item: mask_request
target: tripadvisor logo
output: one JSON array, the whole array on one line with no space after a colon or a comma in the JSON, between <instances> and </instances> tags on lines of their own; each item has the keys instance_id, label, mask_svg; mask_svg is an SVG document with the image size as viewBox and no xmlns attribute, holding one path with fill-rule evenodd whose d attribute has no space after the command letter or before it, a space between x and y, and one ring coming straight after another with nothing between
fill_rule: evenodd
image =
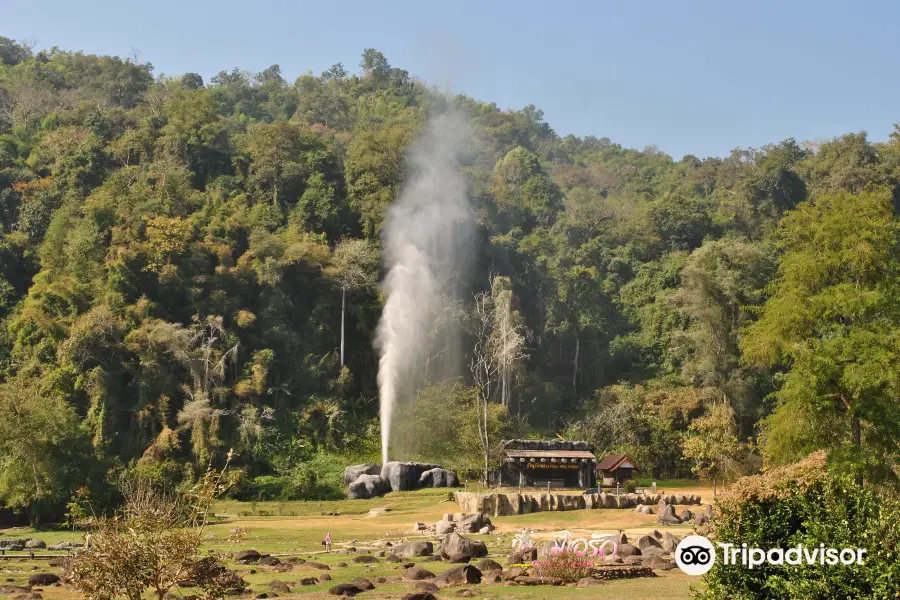
<instances>
[{"instance_id":1,"label":"tripadvisor logo","mask_svg":"<svg viewBox=\"0 0 900 600\"><path fill-rule=\"evenodd\" d=\"M774 548L767 551L759 548L751 548L745 543L738 546L732 543L716 543L722 550L723 565L742 565L750 570L763 564L780 565L812 565L835 566L839 564L848 565L862 565L866 548L826 548L824 544L811 548L800 545L787 549ZM677 566L684 572L690 575L703 575L711 569L717 559L715 547L706 537L692 535L683 539L676 548L675 557Z\"/></svg>"},{"instance_id":2,"label":"tripadvisor logo","mask_svg":"<svg viewBox=\"0 0 900 600\"><path fill-rule=\"evenodd\" d=\"M684 538L678 545L676 549L675 556L677 566L684 572L690 575L702 575L708 572L712 568L716 557L714 548L712 544L707 538L695 535L691 535Z\"/></svg>"}]
</instances>

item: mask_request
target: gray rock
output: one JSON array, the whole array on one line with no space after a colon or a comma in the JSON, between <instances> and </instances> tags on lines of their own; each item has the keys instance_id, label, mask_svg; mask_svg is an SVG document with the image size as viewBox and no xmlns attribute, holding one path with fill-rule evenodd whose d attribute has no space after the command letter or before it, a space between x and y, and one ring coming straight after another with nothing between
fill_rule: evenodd
<instances>
[{"instance_id":1,"label":"gray rock","mask_svg":"<svg viewBox=\"0 0 900 600\"><path fill-rule=\"evenodd\" d=\"M581 579L577 582L576 587L582 588L591 587L596 587L604 584L605 582L600 579L592 577L586 577Z\"/></svg>"},{"instance_id":2,"label":"gray rock","mask_svg":"<svg viewBox=\"0 0 900 600\"><path fill-rule=\"evenodd\" d=\"M388 484L381 476L364 474L359 476L356 480L349 485L348 492L349 499L368 499L380 496L390 491Z\"/></svg>"},{"instance_id":3,"label":"gray rock","mask_svg":"<svg viewBox=\"0 0 900 600\"><path fill-rule=\"evenodd\" d=\"M700 526L705 525L709 523L709 517L704 514L698 514L694 520L694 526Z\"/></svg>"},{"instance_id":4,"label":"gray rock","mask_svg":"<svg viewBox=\"0 0 900 600\"><path fill-rule=\"evenodd\" d=\"M659 508L658 519L659 522L664 525L672 525L681 523L681 521L675 514L673 505L667 503L663 500L661 500L658 507Z\"/></svg>"},{"instance_id":5,"label":"gray rock","mask_svg":"<svg viewBox=\"0 0 900 600\"><path fill-rule=\"evenodd\" d=\"M348 486L355 481L362 475L380 475L380 466L374 463L366 464L354 465L346 467L343 475L344 485Z\"/></svg>"},{"instance_id":6,"label":"gray rock","mask_svg":"<svg viewBox=\"0 0 900 600\"><path fill-rule=\"evenodd\" d=\"M288 585L284 582L280 580L273 580L267 585L271 590L280 594L290 594L290 589Z\"/></svg>"},{"instance_id":7,"label":"gray rock","mask_svg":"<svg viewBox=\"0 0 900 600\"><path fill-rule=\"evenodd\" d=\"M370 590L375 589L375 585L367 579L363 577L358 577L351 580L352 584L357 586L362 590Z\"/></svg>"},{"instance_id":8,"label":"gray rock","mask_svg":"<svg viewBox=\"0 0 900 600\"><path fill-rule=\"evenodd\" d=\"M11 551L22 551L25 547L26 541L23 539L10 539L6 540L0 540L0 549Z\"/></svg>"},{"instance_id":9,"label":"gray rock","mask_svg":"<svg viewBox=\"0 0 900 600\"><path fill-rule=\"evenodd\" d=\"M417 485L418 488L433 487L459 487L459 481L456 473L439 467L423 471L419 478Z\"/></svg>"},{"instance_id":10,"label":"gray rock","mask_svg":"<svg viewBox=\"0 0 900 600\"><path fill-rule=\"evenodd\" d=\"M60 578L58 575L50 573L37 573L29 576L28 582L30 586L48 586L59 582Z\"/></svg>"},{"instance_id":11,"label":"gray rock","mask_svg":"<svg viewBox=\"0 0 900 600\"><path fill-rule=\"evenodd\" d=\"M642 551L648 548L653 547L660 548L661 546L658 540L654 536L650 535L643 535L637 538L636 543L637 547L641 549Z\"/></svg>"},{"instance_id":12,"label":"gray rock","mask_svg":"<svg viewBox=\"0 0 900 600\"><path fill-rule=\"evenodd\" d=\"M459 564L460 563L469 563L472 557L468 554L455 554L450 556L449 561L451 563Z\"/></svg>"},{"instance_id":13,"label":"gray rock","mask_svg":"<svg viewBox=\"0 0 900 600\"><path fill-rule=\"evenodd\" d=\"M240 551L235 555L235 561L239 564L248 564L255 563L259 561L261 557L260 553L258 551L251 549Z\"/></svg>"},{"instance_id":14,"label":"gray rock","mask_svg":"<svg viewBox=\"0 0 900 600\"><path fill-rule=\"evenodd\" d=\"M658 555L652 555L641 560L641 564L654 570L671 570L675 568L675 562L665 559Z\"/></svg>"},{"instance_id":15,"label":"gray rock","mask_svg":"<svg viewBox=\"0 0 900 600\"><path fill-rule=\"evenodd\" d=\"M493 560L488 558L483 558L477 565L478 569L483 572L496 571L502 571L503 569L501 564Z\"/></svg>"},{"instance_id":16,"label":"gray rock","mask_svg":"<svg viewBox=\"0 0 900 600\"><path fill-rule=\"evenodd\" d=\"M452 532L456 530L456 523L446 520L442 520L437 523L435 527L435 533L438 535L445 535Z\"/></svg>"},{"instance_id":17,"label":"gray rock","mask_svg":"<svg viewBox=\"0 0 900 600\"><path fill-rule=\"evenodd\" d=\"M397 546L393 549L393 555L402 558L408 558L418 556L428 556L433 554L433 546L432 542L422 541L415 541Z\"/></svg>"},{"instance_id":18,"label":"gray rock","mask_svg":"<svg viewBox=\"0 0 900 600\"><path fill-rule=\"evenodd\" d=\"M482 573L479 569L471 565L462 565L448 569L440 574L435 578L435 583L440 586L464 585L481 583Z\"/></svg>"},{"instance_id":19,"label":"gray rock","mask_svg":"<svg viewBox=\"0 0 900 600\"><path fill-rule=\"evenodd\" d=\"M616 555L623 558L634 556L640 556L642 553L641 549L634 545L625 543L627 544L618 545Z\"/></svg>"},{"instance_id":20,"label":"gray rock","mask_svg":"<svg viewBox=\"0 0 900 600\"><path fill-rule=\"evenodd\" d=\"M688 509L685 509L680 513L679 518L680 518L682 522L687 522L693 519L694 516L692 511Z\"/></svg>"},{"instance_id":21,"label":"gray rock","mask_svg":"<svg viewBox=\"0 0 900 600\"><path fill-rule=\"evenodd\" d=\"M393 491L405 491L417 489L420 477L426 471L441 468L440 465L423 463L409 462L389 461L382 466L381 473L381 477Z\"/></svg>"},{"instance_id":22,"label":"gray rock","mask_svg":"<svg viewBox=\"0 0 900 600\"><path fill-rule=\"evenodd\" d=\"M364 591L350 583L342 583L344 584L339 584L330 588L328 594L336 596L354 596Z\"/></svg>"},{"instance_id":23,"label":"gray rock","mask_svg":"<svg viewBox=\"0 0 900 600\"><path fill-rule=\"evenodd\" d=\"M430 592L424 591L418 591L407 594L403 596L401 600L438 600L436 596Z\"/></svg>"},{"instance_id":24,"label":"gray rock","mask_svg":"<svg viewBox=\"0 0 900 600\"><path fill-rule=\"evenodd\" d=\"M477 514L467 515L456 521L457 523L457 531L464 533L477 533L484 527L492 524L489 518L485 515L481 513L475 513Z\"/></svg>"},{"instance_id":25,"label":"gray rock","mask_svg":"<svg viewBox=\"0 0 900 600\"><path fill-rule=\"evenodd\" d=\"M352 559L352 562L357 563L377 563L380 561L376 557L369 555L360 555Z\"/></svg>"},{"instance_id":26,"label":"gray rock","mask_svg":"<svg viewBox=\"0 0 900 600\"><path fill-rule=\"evenodd\" d=\"M426 579L430 579L435 577L434 573L422 567L415 565L404 570L404 578L410 580L414 580L416 581Z\"/></svg>"},{"instance_id":27,"label":"gray rock","mask_svg":"<svg viewBox=\"0 0 900 600\"><path fill-rule=\"evenodd\" d=\"M446 536L441 546L441 553L451 556L462 554L475 558L487 556L488 552L486 545L483 542L472 540L461 535L457 531Z\"/></svg>"},{"instance_id":28,"label":"gray rock","mask_svg":"<svg viewBox=\"0 0 900 600\"><path fill-rule=\"evenodd\" d=\"M27 540L25 544L25 548L34 549L43 549L47 547L47 544L43 541L39 539L32 538Z\"/></svg>"}]
</instances>

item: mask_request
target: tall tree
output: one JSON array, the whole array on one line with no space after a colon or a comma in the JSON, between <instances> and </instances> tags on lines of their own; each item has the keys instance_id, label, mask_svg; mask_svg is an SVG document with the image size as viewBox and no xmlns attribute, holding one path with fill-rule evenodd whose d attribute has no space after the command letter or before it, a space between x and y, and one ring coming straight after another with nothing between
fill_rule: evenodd
<instances>
[{"instance_id":1,"label":"tall tree","mask_svg":"<svg viewBox=\"0 0 900 600\"><path fill-rule=\"evenodd\" d=\"M345 365L345 331L346 297L348 291L373 289L378 283L379 254L374 244L364 239L344 239L336 247L332 256L332 264L326 272L334 277L341 287L341 317L340 352L340 367Z\"/></svg>"},{"instance_id":2,"label":"tall tree","mask_svg":"<svg viewBox=\"0 0 900 600\"><path fill-rule=\"evenodd\" d=\"M787 215L779 232L782 259L770 298L763 307L758 321L747 327L741 345L747 363L783 367L777 407L764 423L763 448L769 463L780 464L794 461L816 449L829 448L836 464L855 473L859 480L893 478L898 456L897 440L900 435L900 405L895 401L900 390L900 375L895 367L900 357L900 234L888 194L866 193L859 194L839 193L804 203Z\"/></svg>"}]
</instances>

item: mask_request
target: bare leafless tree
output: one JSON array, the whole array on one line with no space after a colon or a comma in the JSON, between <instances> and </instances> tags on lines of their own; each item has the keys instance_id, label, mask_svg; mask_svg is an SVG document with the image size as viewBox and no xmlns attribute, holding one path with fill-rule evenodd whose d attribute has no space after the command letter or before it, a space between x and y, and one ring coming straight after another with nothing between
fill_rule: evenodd
<instances>
[{"instance_id":1,"label":"bare leafless tree","mask_svg":"<svg viewBox=\"0 0 900 600\"><path fill-rule=\"evenodd\" d=\"M509 408L512 392L512 379L518 365L527 358L526 341L531 332L524 326L522 317L514 307L514 301L510 280L505 277L494 277L491 282L491 297L493 306L492 327L489 340L489 351L493 355L499 371L500 401L505 407Z\"/></svg>"},{"instance_id":2,"label":"bare leafless tree","mask_svg":"<svg viewBox=\"0 0 900 600\"><path fill-rule=\"evenodd\" d=\"M358 239L347 239L338 244L333 254L331 266L325 272L334 277L341 287L341 327L340 350L340 366L345 365L345 330L346 296L348 291L359 289L372 289L378 285L378 276L379 258L377 249L368 240Z\"/></svg>"},{"instance_id":3,"label":"bare leafless tree","mask_svg":"<svg viewBox=\"0 0 900 600\"><path fill-rule=\"evenodd\" d=\"M486 293L479 293L474 297L473 314L471 332L474 339L470 362L470 370L478 391L478 396L481 406L476 412L479 436L484 456L484 466L483 483L488 484L490 447L488 415L488 404L493 384L500 369L495 356L491 349L491 336L494 313L491 296Z\"/></svg>"}]
</instances>

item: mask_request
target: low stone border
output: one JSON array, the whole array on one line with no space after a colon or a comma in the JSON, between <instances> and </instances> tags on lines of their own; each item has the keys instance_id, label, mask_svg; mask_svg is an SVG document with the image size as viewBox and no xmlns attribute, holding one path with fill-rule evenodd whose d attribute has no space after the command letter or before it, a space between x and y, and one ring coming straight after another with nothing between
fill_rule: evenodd
<instances>
[{"instance_id":1,"label":"low stone border","mask_svg":"<svg viewBox=\"0 0 900 600\"><path fill-rule=\"evenodd\" d=\"M632 493L617 495L605 493L586 494L530 493L501 493L497 492L486 494L467 492L456 492L453 497L464 513L479 513L491 516L505 516L547 511L560 511L586 509L617 508L622 509L633 508L639 505L658 505L662 500L670 505L700 505L700 496L695 494L638 494Z\"/></svg>"}]
</instances>

